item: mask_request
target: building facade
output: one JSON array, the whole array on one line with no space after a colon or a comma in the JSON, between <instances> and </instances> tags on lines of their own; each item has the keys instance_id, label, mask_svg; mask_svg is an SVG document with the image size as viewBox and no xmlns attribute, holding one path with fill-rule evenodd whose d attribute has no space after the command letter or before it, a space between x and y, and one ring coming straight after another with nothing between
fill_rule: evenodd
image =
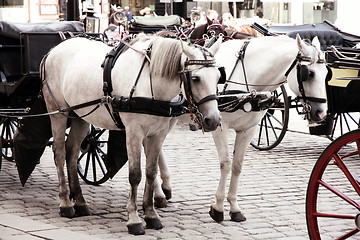
<instances>
[{"instance_id":1,"label":"building facade","mask_svg":"<svg viewBox=\"0 0 360 240\"><path fill-rule=\"evenodd\" d=\"M135 15L139 15L139 11L147 6L154 12L159 15L172 14L176 14L188 19L192 7L201 7L203 11L210 9L214 9L220 14L230 12L238 18L251 18L255 16L258 8L261 8L265 18L276 24L305 24L318 23L327 20L334 23L340 15L342 19L347 17L346 12L360 8L359 0L237 0L233 1L215 0L214 1L208 0L0 0L0 19L17 22L28 22L32 23L57 21L66 19L66 7L68 1L78 1L77 5L81 16L90 4L94 7L96 13L95 15L101 19L101 29L105 29L108 24L108 19L111 5L121 6L122 8L129 6L131 12Z\"/></svg>"}]
</instances>

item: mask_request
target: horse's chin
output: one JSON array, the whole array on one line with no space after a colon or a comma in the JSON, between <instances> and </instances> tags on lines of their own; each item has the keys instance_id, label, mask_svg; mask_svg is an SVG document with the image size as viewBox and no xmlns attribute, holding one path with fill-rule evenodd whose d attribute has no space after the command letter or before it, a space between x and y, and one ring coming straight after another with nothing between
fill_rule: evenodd
<instances>
[{"instance_id":1,"label":"horse's chin","mask_svg":"<svg viewBox=\"0 0 360 240\"><path fill-rule=\"evenodd\" d=\"M211 124L203 122L202 125L203 131L206 132L210 132L214 131L221 125L221 121L213 121Z\"/></svg>"},{"instance_id":2,"label":"horse's chin","mask_svg":"<svg viewBox=\"0 0 360 240\"><path fill-rule=\"evenodd\" d=\"M308 119L309 126L310 125L320 125L324 123L326 119L326 111L324 111L320 113L319 112L313 113L310 114L310 119Z\"/></svg>"}]
</instances>

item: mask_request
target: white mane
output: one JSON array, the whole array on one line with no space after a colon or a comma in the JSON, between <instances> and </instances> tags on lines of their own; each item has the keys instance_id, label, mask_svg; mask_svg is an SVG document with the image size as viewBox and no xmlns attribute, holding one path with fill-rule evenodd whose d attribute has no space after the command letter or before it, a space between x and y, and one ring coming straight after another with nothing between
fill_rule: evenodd
<instances>
[{"instance_id":1,"label":"white mane","mask_svg":"<svg viewBox=\"0 0 360 240\"><path fill-rule=\"evenodd\" d=\"M174 79L177 75L180 70L181 66L181 61L180 63L182 52L179 40L157 37L153 42L151 53L150 70L152 74L163 78L170 79Z\"/></svg>"}]
</instances>

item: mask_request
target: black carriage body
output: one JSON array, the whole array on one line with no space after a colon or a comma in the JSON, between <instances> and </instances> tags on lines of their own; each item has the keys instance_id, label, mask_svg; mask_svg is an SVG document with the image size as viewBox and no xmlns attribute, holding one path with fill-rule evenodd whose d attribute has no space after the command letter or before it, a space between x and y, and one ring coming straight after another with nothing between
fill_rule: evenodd
<instances>
[{"instance_id":1,"label":"black carriage body","mask_svg":"<svg viewBox=\"0 0 360 240\"><path fill-rule=\"evenodd\" d=\"M70 36L72 32L84 32L83 22L63 22L44 24L15 24L4 21L0 21L0 73L1 77L0 88L0 108L23 108L30 107L32 103L37 97L39 93L41 84L39 70L39 66L42 58L51 48L61 42L65 38Z\"/></svg>"},{"instance_id":2,"label":"black carriage body","mask_svg":"<svg viewBox=\"0 0 360 240\"><path fill-rule=\"evenodd\" d=\"M344 47L339 47L334 49L326 51L326 60L329 66L336 70L341 70L342 74L339 78L338 76L337 79L340 84L336 85L333 84L329 81L326 82L326 87L328 102L328 111L333 114L337 113L360 112L360 78L359 74L360 66L360 49ZM341 55L337 54L336 52L337 50ZM351 74L350 76L346 74Z\"/></svg>"}]
</instances>

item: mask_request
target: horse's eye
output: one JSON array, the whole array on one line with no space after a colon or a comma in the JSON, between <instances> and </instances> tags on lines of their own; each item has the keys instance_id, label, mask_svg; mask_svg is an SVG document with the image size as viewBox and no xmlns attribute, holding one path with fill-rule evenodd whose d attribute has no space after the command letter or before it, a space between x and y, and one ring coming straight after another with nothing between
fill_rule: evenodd
<instances>
[{"instance_id":1,"label":"horse's eye","mask_svg":"<svg viewBox=\"0 0 360 240\"><path fill-rule=\"evenodd\" d=\"M314 71L309 71L309 78L313 78L315 75Z\"/></svg>"},{"instance_id":2,"label":"horse's eye","mask_svg":"<svg viewBox=\"0 0 360 240\"><path fill-rule=\"evenodd\" d=\"M200 77L198 76L192 76L191 79L193 82L200 82Z\"/></svg>"}]
</instances>

